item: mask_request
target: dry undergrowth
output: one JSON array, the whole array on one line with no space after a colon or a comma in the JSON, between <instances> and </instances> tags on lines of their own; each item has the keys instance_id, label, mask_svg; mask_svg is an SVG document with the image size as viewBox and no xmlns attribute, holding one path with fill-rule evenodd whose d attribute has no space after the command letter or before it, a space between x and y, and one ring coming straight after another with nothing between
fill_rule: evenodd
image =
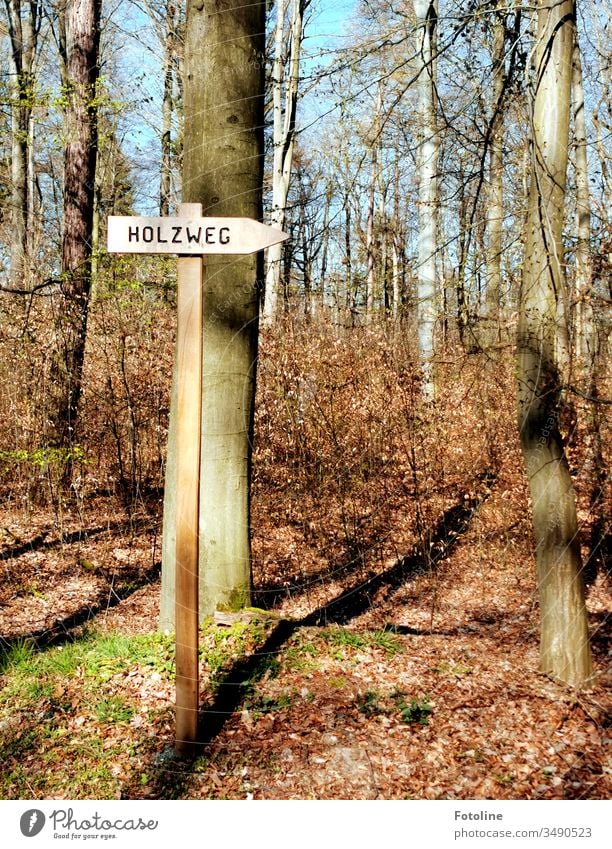
<instances>
[{"instance_id":1,"label":"dry undergrowth","mask_svg":"<svg viewBox=\"0 0 612 849\"><path fill-rule=\"evenodd\" d=\"M11 650L5 659L0 720L5 798L39 797L210 798L607 798L611 788L604 747L609 703L607 684L609 583L603 568L589 589L588 602L597 678L579 694L538 674L538 612L528 500L515 434L512 366L450 353L439 369L440 398L432 408L420 405L411 354L401 341L373 328L348 337L329 330L305 335L299 332L263 341L256 433L253 518L256 603L277 615L225 628L207 626L202 634L203 755L191 765L172 760L172 653L169 641L155 636L160 548L159 479L135 501L88 491L84 478L76 509L65 501L21 509L13 498L4 513L1 546L0 633ZM583 550L587 556L592 512L588 487L589 439L578 429L570 457L579 483ZM88 469L92 485L110 478L111 459L102 451ZM153 458L155 440L145 433L142 450Z\"/></svg>"}]
</instances>

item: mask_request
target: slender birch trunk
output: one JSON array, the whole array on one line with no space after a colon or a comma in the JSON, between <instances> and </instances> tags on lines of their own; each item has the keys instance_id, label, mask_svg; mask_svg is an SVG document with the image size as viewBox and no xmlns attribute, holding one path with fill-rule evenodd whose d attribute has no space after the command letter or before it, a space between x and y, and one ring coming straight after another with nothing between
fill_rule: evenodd
<instances>
[{"instance_id":1,"label":"slender birch trunk","mask_svg":"<svg viewBox=\"0 0 612 849\"><path fill-rule=\"evenodd\" d=\"M323 239L322 254L320 268L319 296L322 309L326 308L326 282L330 234L329 220L333 189L330 181L326 187L324 213L323 223L322 227L323 231L322 237Z\"/></svg>"},{"instance_id":2,"label":"slender birch trunk","mask_svg":"<svg viewBox=\"0 0 612 849\"><path fill-rule=\"evenodd\" d=\"M392 312L392 297L393 297L391 285L392 282L389 276L389 229L385 211L383 211L382 216L380 244L381 242L380 259L380 265L382 281L381 289L382 288L384 303L384 317L387 318L391 316Z\"/></svg>"},{"instance_id":3,"label":"slender birch trunk","mask_svg":"<svg viewBox=\"0 0 612 849\"><path fill-rule=\"evenodd\" d=\"M391 243L392 255L392 305L391 314L394 321L398 321L399 315L401 293L400 284L400 259L398 245L398 234L393 230Z\"/></svg>"},{"instance_id":4,"label":"slender birch trunk","mask_svg":"<svg viewBox=\"0 0 612 849\"><path fill-rule=\"evenodd\" d=\"M284 230L295 143L295 126L299 87L300 54L303 35L303 18L307 0L292 0L292 11L289 31L290 47L288 76L285 82L284 42L285 38L285 19L288 0L277 0L277 16L275 32L275 52L272 73L273 105L273 157L271 226ZM267 254L263 322L268 325L273 322L278 311L282 248L280 243L269 248Z\"/></svg>"},{"instance_id":5,"label":"slender birch trunk","mask_svg":"<svg viewBox=\"0 0 612 849\"><path fill-rule=\"evenodd\" d=\"M435 394L433 361L435 344L436 303L437 208L438 204L438 153L439 149L436 114L436 56L437 0L414 0L417 29L417 43L420 66L418 85L420 131L421 135L419 146L419 215L417 307L419 352L423 377L423 397L427 400L434 400Z\"/></svg>"},{"instance_id":6,"label":"slender birch trunk","mask_svg":"<svg viewBox=\"0 0 612 849\"><path fill-rule=\"evenodd\" d=\"M599 114L599 109L604 103L604 98L592 112L592 120L595 131L595 149L598 156L603 188L602 194L604 207L609 209L612 203L612 193L610 189L610 177L608 169L609 157L606 148L602 131L602 120ZM605 123L603 127L607 130Z\"/></svg>"},{"instance_id":7,"label":"slender birch trunk","mask_svg":"<svg viewBox=\"0 0 612 849\"><path fill-rule=\"evenodd\" d=\"M564 287L562 231L563 227L570 113L570 96L575 20L574 1L566 0L553 4L541 0L539 4L532 123L532 155L524 265L519 314L518 353L518 405L521 442L531 494L536 550L541 619L540 662L541 670L570 685L581 686L592 674L574 491L559 428L559 412L561 396L557 321Z\"/></svg>"},{"instance_id":8,"label":"slender birch trunk","mask_svg":"<svg viewBox=\"0 0 612 849\"><path fill-rule=\"evenodd\" d=\"M159 203L160 215L165 216L169 215L171 194L172 155L172 141L171 134L172 128L174 64L176 32L176 8L174 0L167 0L165 8L164 32L164 81L162 105L161 152L160 187L160 199Z\"/></svg>"},{"instance_id":9,"label":"slender birch trunk","mask_svg":"<svg viewBox=\"0 0 612 849\"><path fill-rule=\"evenodd\" d=\"M400 159L399 150L396 153L394 168L393 193L393 217L391 231L392 273L392 316L394 321L397 322L400 312L400 304L403 292L402 287L400 258L402 241L401 234L401 226L399 210L400 208Z\"/></svg>"},{"instance_id":10,"label":"slender birch trunk","mask_svg":"<svg viewBox=\"0 0 612 849\"><path fill-rule=\"evenodd\" d=\"M370 146L370 175L368 191L368 205L366 223L366 260L367 264L366 279L365 318L366 322L370 321L373 313L375 288L375 240L374 227L375 205L375 191L377 179L378 167L377 153L378 143L375 139Z\"/></svg>"},{"instance_id":11,"label":"slender birch trunk","mask_svg":"<svg viewBox=\"0 0 612 849\"><path fill-rule=\"evenodd\" d=\"M345 306L351 317L351 324L354 324L355 318L355 301L353 287L352 260L351 235L351 215L350 196L348 190L344 197L345 227L345 266L346 270L345 275L346 286L345 291Z\"/></svg>"},{"instance_id":12,"label":"slender birch trunk","mask_svg":"<svg viewBox=\"0 0 612 849\"><path fill-rule=\"evenodd\" d=\"M259 290L263 281L262 253L244 257L208 257L204 271L204 340L202 382L203 404L199 530L200 534L200 618L208 617L217 609L236 609L249 604L251 589L250 506L251 461L258 336ZM201 203L204 215L262 219L265 0L247 4L238 0L189 0L187 11L184 87L185 117L183 175L184 202ZM160 627L173 628L176 521L176 491L180 484L176 469L176 388L171 406L164 512L162 586Z\"/></svg>"},{"instance_id":13,"label":"slender birch trunk","mask_svg":"<svg viewBox=\"0 0 612 849\"><path fill-rule=\"evenodd\" d=\"M503 133L504 127L503 112L500 107L505 85L505 13L496 9L493 40L493 83L492 102L494 111L490 135L489 174L489 188L486 215L486 226L488 238L486 252L487 275L486 304L487 324L486 341L498 341L500 328L499 319L502 278L501 270L503 221Z\"/></svg>"}]
</instances>

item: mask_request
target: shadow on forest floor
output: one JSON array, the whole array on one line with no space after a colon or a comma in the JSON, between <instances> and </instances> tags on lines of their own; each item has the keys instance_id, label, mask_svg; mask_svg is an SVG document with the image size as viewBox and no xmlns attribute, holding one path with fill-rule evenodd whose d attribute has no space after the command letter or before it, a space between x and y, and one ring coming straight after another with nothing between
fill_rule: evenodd
<instances>
[{"instance_id":1,"label":"shadow on forest floor","mask_svg":"<svg viewBox=\"0 0 612 849\"><path fill-rule=\"evenodd\" d=\"M80 629L102 612L112 609L137 591L157 580L161 573L161 561L156 561L147 571L134 570L128 574L124 573L121 584L106 587L98 599L85 604L73 613L55 623L50 627L14 636L0 635L0 654L6 654L14 646L28 644L38 652L75 639L79 635Z\"/></svg>"},{"instance_id":2,"label":"shadow on forest floor","mask_svg":"<svg viewBox=\"0 0 612 849\"><path fill-rule=\"evenodd\" d=\"M119 522L113 522L92 528L82 529L68 533L61 533L54 539L48 540L52 530L43 531L27 542L20 542L17 546L8 547L0 551L0 561L6 561L23 555L41 550L51 550L63 546L85 541L93 537L106 533L114 534L124 531L134 532L138 527L132 519ZM143 529L148 526L149 522L141 522Z\"/></svg>"},{"instance_id":3,"label":"shadow on forest floor","mask_svg":"<svg viewBox=\"0 0 612 849\"><path fill-rule=\"evenodd\" d=\"M135 565L123 569L120 576L115 574L104 589L73 612L56 621L50 626L13 635L0 633L0 652L6 653L15 645L28 643L36 650L42 650L75 638L80 628L102 611L115 607L136 591L159 578L162 561L153 562L144 572ZM120 534L128 534L132 538L150 529L155 520L130 517L119 521L111 521L91 527L83 527L74 531L64 532L56 528L43 530L26 542L17 538L14 544L0 550L0 562L5 562L33 553L44 553L90 541L107 535L113 539Z\"/></svg>"},{"instance_id":4,"label":"shadow on forest floor","mask_svg":"<svg viewBox=\"0 0 612 849\"><path fill-rule=\"evenodd\" d=\"M444 513L430 536L429 556L424 556L420 550L400 559L389 569L342 592L339 596L316 609L299 620L281 620L257 653L235 664L218 688L213 704L200 712L200 724L203 730L201 737L202 747L209 745L220 732L228 719L240 708L249 687L258 676L299 628L337 624L343 625L370 609L374 603L374 596L383 588L388 588L387 599L406 582L418 574L433 571L453 552L460 538L467 530L476 513L489 494L488 488L494 481L494 475L484 474L478 479L487 487L482 494L474 498L464 499Z\"/></svg>"},{"instance_id":5,"label":"shadow on forest floor","mask_svg":"<svg viewBox=\"0 0 612 849\"><path fill-rule=\"evenodd\" d=\"M483 475L480 479L484 492L475 498L461 498L457 504L445 512L429 536L425 556L420 548L400 559L386 570L365 580L355 582L335 598L297 620L280 620L256 652L235 662L223 679L214 697L200 712L201 736L197 754L204 755L231 717L236 715L252 690L254 683L266 673L272 660L276 658L293 635L301 628L345 624L375 606L381 589L386 590L386 599L417 575L432 572L445 561L455 549L481 505L487 497L492 477ZM75 637L75 631L102 610L115 605L135 591L133 582L122 588L114 587L111 599L107 595L59 622L50 629L19 637L20 641L32 641L38 651ZM161 752L151 750L149 755L155 768L151 777L152 791L160 798L179 798L192 774L188 766L189 759L181 760L172 755L172 749ZM39 534L24 550L29 552L34 544L42 548L77 542L107 530L124 527L123 523L114 523L112 527L106 526L63 536L59 539L48 539L49 535ZM159 562L138 578L141 586L159 575ZM0 649L9 649L14 641L0 637Z\"/></svg>"},{"instance_id":6,"label":"shadow on forest floor","mask_svg":"<svg viewBox=\"0 0 612 849\"><path fill-rule=\"evenodd\" d=\"M437 561L447 556L458 537L465 532L475 511L488 496L479 496L475 498L468 498L448 509L443 515L433 530L426 529L427 533L426 544L418 546L413 554L398 559L392 568L359 583L356 588L344 591L339 597L308 616L316 616L322 611L328 616L331 623L343 621L335 617L341 616L340 608L349 619L369 609L368 596L385 587L393 592L414 574L435 568ZM282 583L272 582L258 586L254 593L254 605L266 609L272 609L287 598L288 590L287 584L292 582L292 577L285 575ZM347 579L360 557L358 556L334 566L333 573L336 577ZM308 574L308 584L313 585L329 577L329 566ZM496 478L495 473L486 471L476 477L475 482L486 487L492 486ZM349 603L348 598L354 595L357 588L363 595ZM364 549L372 547L374 540L365 540ZM424 554L425 547L430 551L428 559ZM293 580L297 582L301 576L294 576ZM356 607L353 613L352 604Z\"/></svg>"}]
</instances>

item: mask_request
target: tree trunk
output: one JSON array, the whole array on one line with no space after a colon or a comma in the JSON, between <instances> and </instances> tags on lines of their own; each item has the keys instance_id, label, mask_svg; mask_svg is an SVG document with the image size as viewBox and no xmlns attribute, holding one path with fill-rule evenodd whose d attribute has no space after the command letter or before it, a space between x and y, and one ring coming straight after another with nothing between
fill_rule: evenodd
<instances>
[{"instance_id":1,"label":"tree trunk","mask_svg":"<svg viewBox=\"0 0 612 849\"><path fill-rule=\"evenodd\" d=\"M393 299L392 308L392 313L394 321L398 320L400 313L400 306L403 293L403 282L401 278L400 255L402 251L402 237L401 232L402 224L400 218L400 157L399 148L397 149L394 167L393 198L393 219L391 231L392 271L392 295Z\"/></svg>"},{"instance_id":2,"label":"tree trunk","mask_svg":"<svg viewBox=\"0 0 612 849\"><path fill-rule=\"evenodd\" d=\"M23 13L21 0L5 0L11 50L9 59L11 110L11 274L12 285L23 289L23 278L27 270L28 246L28 235L31 223L30 217L33 211L34 160L30 145L33 137L32 108L35 94L34 65L41 19L41 4L33 0L27 4L27 12Z\"/></svg>"},{"instance_id":3,"label":"tree trunk","mask_svg":"<svg viewBox=\"0 0 612 849\"><path fill-rule=\"evenodd\" d=\"M518 352L518 404L521 441L531 494L536 550L541 615L540 670L570 685L581 686L592 675L574 492L559 428L559 408L561 399L557 320L564 286L562 237L569 131L571 68L575 21L573 0L552 4L541 2L539 7L535 83L532 123L532 156L524 266L519 315Z\"/></svg>"},{"instance_id":4,"label":"tree trunk","mask_svg":"<svg viewBox=\"0 0 612 849\"><path fill-rule=\"evenodd\" d=\"M289 34L290 48L288 79L284 83L285 71L284 52L285 30L284 23L287 0L278 0L275 36L275 53L272 74L273 100L273 137L272 210L270 220L271 225L279 229L284 229L295 142L295 124L299 86L300 53L303 36L303 18L306 0L292 0L293 4ZM263 322L271 325L277 313L282 251L282 242L268 248L267 256Z\"/></svg>"},{"instance_id":5,"label":"tree trunk","mask_svg":"<svg viewBox=\"0 0 612 849\"><path fill-rule=\"evenodd\" d=\"M605 144L605 140L602 133L602 122L605 129L608 129L607 125L602 120L599 114L599 109L601 105L605 105L605 100L603 97L601 101L592 112L592 120L595 131L595 146L598 156L601 175L602 185L603 207L609 210L611 202L610 179L608 168L609 156Z\"/></svg>"},{"instance_id":6,"label":"tree trunk","mask_svg":"<svg viewBox=\"0 0 612 849\"><path fill-rule=\"evenodd\" d=\"M433 367L435 323L436 319L436 272L438 181L437 175L439 150L436 115L436 57L437 0L413 0L418 31L417 42L419 60L421 65L418 83L420 135L419 152L419 212L417 312L420 361L423 374L423 397L427 400L433 400L435 393Z\"/></svg>"},{"instance_id":7,"label":"tree trunk","mask_svg":"<svg viewBox=\"0 0 612 849\"><path fill-rule=\"evenodd\" d=\"M375 137L370 146L370 175L368 191L368 203L366 225L366 282L365 315L366 323L371 320L374 307L375 283L375 258L376 242L374 233L375 201L375 191L378 174L378 163L377 159L378 147L378 141Z\"/></svg>"},{"instance_id":8,"label":"tree trunk","mask_svg":"<svg viewBox=\"0 0 612 849\"><path fill-rule=\"evenodd\" d=\"M322 255L320 267L320 273L319 294L322 311L324 311L326 305L326 284L328 257L330 238L330 226L329 221L331 204L333 195L333 187L330 181L326 184L324 215L322 229L322 237L323 241L322 250Z\"/></svg>"},{"instance_id":9,"label":"tree trunk","mask_svg":"<svg viewBox=\"0 0 612 849\"><path fill-rule=\"evenodd\" d=\"M174 0L167 0L165 8L164 78L162 106L161 160L160 183L160 216L169 216L171 193L172 155L172 147L171 132L173 105L173 77L176 31L176 9Z\"/></svg>"},{"instance_id":10,"label":"tree trunk","mask_svg":"<svg viewBox=\"0 0 612 849\"><path fill-rule=\"evenodd\" d=\"M469 326L469 313L466 295L465 277L469 250L469 228L467 186L464 181L461 181L459 208L458 264L455 273L455 285L457 305L457 327L461 346L467 346L467 333Z\"/></svg>"},{"instance_id":11,"label":"tree trunk","mask_svg":"<svg viewBox=\"0 0 612 849\"><path fill-rule=\"evenodd\" d=\"M572 88L572 102L574 121L574 142L576 197L576 229L577 235L575 261L575 298L577 305L575 327L575 353L586 366L590 366L590 352L593 348L594 334L590 296L592 269L590 249L590 198L587 153L586 125L584 111L584 95L580 51L579 45L576 40L573 53Z\"/></svg>"},{"instance_id":12,"label":"tree trunk","mask_svg":"<svg viewBox=\"0 0 612 849\"><path fill-rule=\"evenodd\" d=\"M383 210L382 215L381 239L380 266L382 278L382 289L384 301L384 318L388 318L392 315L393 303L392 281L389 274L389 228L385 210Z\"/></svg>"},{"instance_id":13,"label":"tree trunk","mask_svg":"<svg viewBox=\"0 0 612 849\"><path fill-rule=\"evenodd\" d=\"M344 199L345 225L345 266L346 270L345 275L345 306L350 316L351 324L354 325L355 321L355 301L353 287L351 238L351 217L350 196L347 190Z\"/></svg>"},{"instance_id":14,"label":"tree trunk","mask_svg":"<svg viewBox=\"0 0 612 849\"><path fill-rule=\"evenodd\" d=\"M98 66L101 0L73 0L67 5L66 22L67 44L67 72L66 141L64 155L64 226L62 250L62 273L61 296L56 323L58 346L53 372L56 394L52 416L52 438L56 445L71 451L76 439L76 425L81 391L91 279L95 177L97 146L97 120L96 87L99 70Z\"/></svg>"},{"instance_id":15,"label":"tree trunk","mask_svg":"<svg viewBox=\"0 0 612 849\"><path fill-rule=\"evenodd\" d=\"M250 480L258 333L258 301L263 272L262 253L245 257L208 257L204 272L204 342L202 380L203 399L200 510L200 618L211 616L216 609L237 609L249 603L251 586L250 515ZM238 0L189 0L187 11L184 88L185 116L183 178L184 202L202 203L203 215L246 217L262 221L264 60L265 1L246 4ZM176 521L176 429L176 393L174 389L170 423L164 513L161 628L173 628Z\"/></svg>"},{"instance_id":16,"label":"tree trunk","mask_svg":"<svg viewBox=\"0 0 612 849\"><path fill-rule=\"evenodd\" d=\"M488 239L486 251L487 275L486 300L487 328L484 342L499 342L499 315L502 278L501 271L503 216L503 113L500 107L505 87L505 12L496 10L494 23L493 66L493 90L492 95L493 113L490 131L489 186L486 221Z\"/></svg>"}]
</instances>

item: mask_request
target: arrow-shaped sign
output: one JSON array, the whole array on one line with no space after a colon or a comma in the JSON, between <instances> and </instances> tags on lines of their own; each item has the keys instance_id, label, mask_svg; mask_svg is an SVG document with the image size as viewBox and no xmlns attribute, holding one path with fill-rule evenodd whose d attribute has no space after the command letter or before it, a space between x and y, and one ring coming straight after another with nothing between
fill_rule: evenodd
<instances>
[{"instance_id":1,"label":"arrow-shaped sign","mask_svg":"<svg viewBox=\"0 0 612 849\"><path fill-rule=\"evenodd\" d=\"M210 217L178 217L109 216L107 245L109 253L160 254L197 255L212 254L224 254L237 255L254 253L289 238L288 234L277 229L248 218Z\"/></svg>"},{"instance_id":2,"label":"arrow-shaped sign","mask_svg":"<svg viewBox=\"0 0 612 849\"><path fill-rule=\"evenodd\" d=\"M198 621L200 451L201 440L203 321L203 276L205 268L200 256L207 254L251 254L289 238L287 233L247 218L202 218L202 204L180 204L178 217L109 216L107 250L112 253L153 254L178 254L177 287L177 316L176 474L179 484L176 495L176 534L175 558L176 600L176 748L181 753L192 752L198 739L199 687Z\"/></svg>"}]
</instances>

